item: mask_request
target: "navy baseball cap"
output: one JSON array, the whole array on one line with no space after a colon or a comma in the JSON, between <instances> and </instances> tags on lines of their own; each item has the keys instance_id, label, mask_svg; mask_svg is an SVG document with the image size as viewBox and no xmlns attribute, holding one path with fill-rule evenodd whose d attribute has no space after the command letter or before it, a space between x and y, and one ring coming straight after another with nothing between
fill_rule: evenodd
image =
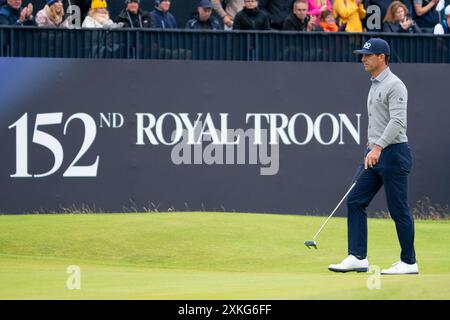
<instances>
[{"instance_id":1,"label":"navy baseball cap","mask_svg":"<svg viewBox=\"0 0 450 320\"><path fill-rule=\"evenodd\" d=\"M384 54L388 56L390 56L390 47L388 43L384 40L379 38L370 38L364 45L362 49L358 50L354 50L353 53L358 54Z\"/></svg>"},{"instance_id":2,"label":"navy baseball cap","mask_svg":"<svg viewBox=\"0 0 450 320\"><path fill-rule=\"evenodd\" d=\"M198 7L207 8L212 8L213 6L211 0L201 0L198 5Z\"/></svg>"}]
</instances>

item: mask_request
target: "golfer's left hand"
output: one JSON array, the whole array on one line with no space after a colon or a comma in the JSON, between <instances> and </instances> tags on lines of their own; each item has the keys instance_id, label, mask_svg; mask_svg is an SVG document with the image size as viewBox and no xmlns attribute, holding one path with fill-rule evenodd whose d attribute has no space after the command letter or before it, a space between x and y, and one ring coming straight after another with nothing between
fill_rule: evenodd
<instances>
[{"instance_id":1,"label":"golfer's left hand","mask_svg":"<svg viewBox=\"0 0 450 320\"><path fill-rule=\"evenodd\" d=\"M365 169L371 168L377 164L379 160L382 150L381 146L375 145L372 149L367 155L365 159Z\"/></svg>"}]
</instances>

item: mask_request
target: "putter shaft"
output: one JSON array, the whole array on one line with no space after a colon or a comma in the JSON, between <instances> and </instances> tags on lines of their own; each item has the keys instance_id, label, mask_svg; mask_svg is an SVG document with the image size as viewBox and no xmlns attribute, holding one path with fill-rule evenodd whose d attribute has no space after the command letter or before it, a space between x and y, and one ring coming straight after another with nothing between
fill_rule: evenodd
<instances>
[{"instance_id":1,"label":"putter shaft","mask_svg":"<svg viewBox=\"0 0 450 320\"><path fill-rule=\"evenodd\" d=\"M357 182L355 181L347 192L330 215L322 225L314 236L313 239L314 241L316 238L317 237L328 222L337 210L348 195L354 187L355 186Z\"/></svg>"}]
</instances>

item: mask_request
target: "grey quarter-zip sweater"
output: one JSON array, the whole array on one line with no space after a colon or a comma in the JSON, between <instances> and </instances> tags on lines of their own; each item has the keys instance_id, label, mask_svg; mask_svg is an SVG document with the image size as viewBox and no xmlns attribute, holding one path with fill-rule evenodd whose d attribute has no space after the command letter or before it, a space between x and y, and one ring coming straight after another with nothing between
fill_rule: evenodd
<instances>
[{"instance_id":1,"label":"grey quarter-zip sweater","mask_svg":"<svg viewBox=\"0 0 450 320\"><path fill-rule=\"evenodd\" d=\"M368 96L367 104L368 110L368 141L367 146L370 150L376 144L384 148L392 144L407 142L408 140L406 133L407 129L407 106L408 94L406 86L396 75L391 72L389 67L388 67L375 78L371 78L372 84Z\"/></svg>"}]
</instances>

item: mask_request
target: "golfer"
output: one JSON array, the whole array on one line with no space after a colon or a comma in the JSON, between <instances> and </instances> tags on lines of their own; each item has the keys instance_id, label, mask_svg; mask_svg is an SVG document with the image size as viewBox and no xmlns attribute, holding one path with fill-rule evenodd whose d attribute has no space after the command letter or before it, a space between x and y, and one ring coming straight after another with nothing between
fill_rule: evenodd
<instances>
[{"instance_id":1,"label":"golfer","mask_svg":"<svg viewBox=\"0 0 450 320\"><path fill-rule=\"evenodd\" d=\"M400 261L393 264L391 268L382 270L381 274L418 274L414 245L414 221L408 205L408 177L412 164L411 153L406 133L407 125L407 88L397 76L393 74L388 66L390 53L390 48L387 42L378 38L372 38L365 43L362 49L353 53L362 54L362 60L365 70L372 75L371 80L372 84L368 96L367 104L368 112L368 138L367 149L364 161L364 172L347 198L348 216L348 256L339 264L333 264L329 266L329 270L337 272L347 272L351 271L364 272L368 270L369 264L367 257L367 221L366 208L383 185L385 190L389 212L395 223L397 233L401 248ZM363 169L361 164L358 171Z\"/></svg>"}]
</instances>

